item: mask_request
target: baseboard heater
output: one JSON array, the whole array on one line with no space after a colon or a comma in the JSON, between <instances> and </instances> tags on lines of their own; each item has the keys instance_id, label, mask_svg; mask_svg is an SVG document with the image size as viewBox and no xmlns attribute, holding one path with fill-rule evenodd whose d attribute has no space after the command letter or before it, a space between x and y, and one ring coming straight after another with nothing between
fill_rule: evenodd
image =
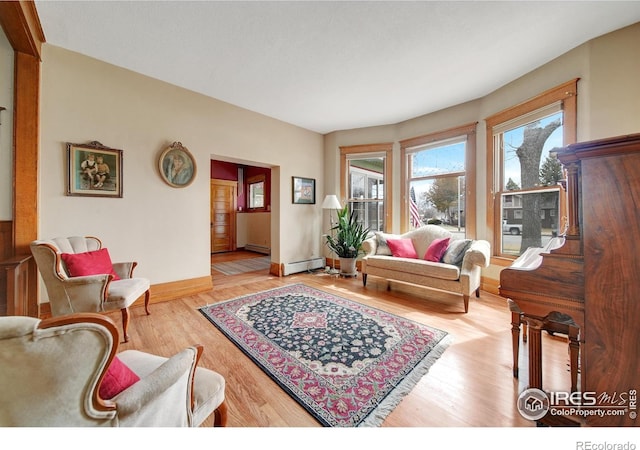
<instances>
[{"instance_id":1,"label":"baseboard heater","mask_svg":"<svg viewBox=\"0 0 640 450\"><path fill-rule=\"evenodd\" d=\"M318 257L301 261L286 263L284 265L283 271L283 275L290 275L290 274L313 270L325 267L325 262L324 258Z\"/></svg>"},{"instance_id":2,"label":"baseboard heater","mask_svg":"<svg viewBox=\"0 0 640 450\"><path fill-rule=\"evenodd\" d=\"M250 251L261 253L268 255L270 255L270 248L265 246L262 246L254 244L246 244L244 248L245 250Z\"/></svg>"}]
</instances>

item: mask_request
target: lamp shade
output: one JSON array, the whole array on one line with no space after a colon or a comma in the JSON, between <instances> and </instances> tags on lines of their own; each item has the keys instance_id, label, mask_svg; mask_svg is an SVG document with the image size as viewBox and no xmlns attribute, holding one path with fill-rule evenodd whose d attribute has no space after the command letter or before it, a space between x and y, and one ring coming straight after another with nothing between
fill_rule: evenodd
<instances>
[{"instance_id":1,"label":"lamp shade","mask_svg":"<svg viewBox=\"0 0 640 450\"><path fill-rule=\"evenodd\" d=\"M323 210L324 209L340 209L342 208L338 199L336 195L326 195L322 205Z\"/></svg>"}]
</instances>

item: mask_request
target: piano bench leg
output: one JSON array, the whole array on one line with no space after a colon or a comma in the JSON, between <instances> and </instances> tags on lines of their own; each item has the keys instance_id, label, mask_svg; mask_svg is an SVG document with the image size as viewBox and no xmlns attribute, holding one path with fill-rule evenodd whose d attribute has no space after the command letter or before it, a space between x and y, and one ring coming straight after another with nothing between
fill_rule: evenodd
<instances>
[{"instance_id":1,"label":"piano bench leg","mask_svg":"<svg viewBox=\"0 0 640 450\"><path fill-rule=\"evenodd\" d=\"M516 311L512 311L512 330L512 341L513 363L513 377L517 379L519 378L519 347L520 333L521 317L521 313Z\"/></svg>"},{"instance_id":2,"label":"piano bench leg","mask_svg":"<svg viewBox=\"0 0 640 450\"><path fill-rule=\"evenodd\" d=\"M569 326L569 341L570 365L571 387L571 391L572 393L577 391L578 359L579 359L580 344L579 339L579 328L576 326Z\"/></svg>"}]
</instances>

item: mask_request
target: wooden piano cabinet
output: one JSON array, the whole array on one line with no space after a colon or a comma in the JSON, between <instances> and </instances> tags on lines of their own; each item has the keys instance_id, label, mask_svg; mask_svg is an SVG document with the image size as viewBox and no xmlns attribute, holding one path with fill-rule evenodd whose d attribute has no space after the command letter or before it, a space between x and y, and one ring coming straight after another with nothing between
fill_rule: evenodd
<instances>
[{"instance_id":1,"label":"wooden piano cabinet","mask_svg":"<svg viewBox=\"0 0 640 450\"><path fill-rule=\"evenodd\" d=\"M625 404L628 409L625 415L589 416L586 424L594 426L640 426L639 408L633 398L640 389L640 301L638 293L640 285L640 134L571 145L562 152L579 163L581 172L581 203L582 215L581 230L584 254L585 310L583 361L584 390L594 392L602 399L600 403L613 405Z\"/></svg>"},{"instance_id":2,"label":"wooden piano cabinet","mask_svg":"<svg viewBox=\"0 0 640 450\"><path fill-rule=\"evenodd\" d=\"M4 293L4 297L6 304L6 316L28 315L28 301L29 297L28 286L28 263L32 256L30 255L22 255L9 258L0 262L0 267L2 267L2 281L5 286Z\"/></svg>"}]
</instances>

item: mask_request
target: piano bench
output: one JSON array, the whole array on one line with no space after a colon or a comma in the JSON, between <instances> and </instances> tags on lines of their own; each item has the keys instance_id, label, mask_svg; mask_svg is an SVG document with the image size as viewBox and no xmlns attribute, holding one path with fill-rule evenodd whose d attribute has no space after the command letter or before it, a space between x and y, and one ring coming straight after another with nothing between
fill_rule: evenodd
<instances>
[{"instance_id":1,"label":"piano bench","mask_svg":"<svg viewBox=\"0 0 640 450\"><path fill-rule=\"evenodd\" d=\"M541 330L547 331L551 335L558 333L567 335L569 339L570 369L571 381L571 392L577 391L578 358L579 354L579 343L577 333L577 325L570 316L557 312L552 312L543 318L527 317L514 301L509 299L508 303L512 316L512 334L513 356L513 375L516 380L519 376L519 353L520 325L522 325L523 331L522 339L526 344L528 335L528 319L534 320L542 323ZM529 357L535 359L536 355L532 355L530 351Z\"/></svg>"}]
</instances>

